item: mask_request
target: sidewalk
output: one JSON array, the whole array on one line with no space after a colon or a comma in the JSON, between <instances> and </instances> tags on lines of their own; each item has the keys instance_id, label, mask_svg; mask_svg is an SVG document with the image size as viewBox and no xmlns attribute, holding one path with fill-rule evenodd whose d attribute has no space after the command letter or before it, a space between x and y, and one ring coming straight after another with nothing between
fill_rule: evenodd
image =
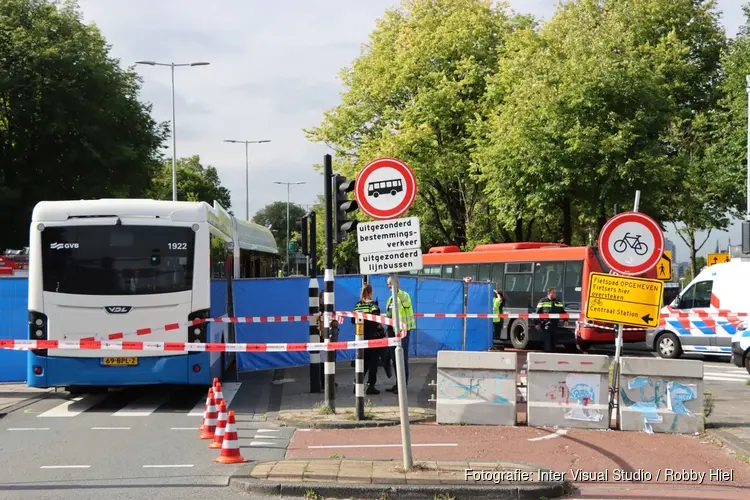
<instances>
[{"instance_id":1,"label":"sidewalk","mask_svg":"<svg viewBox=\"0 0 750 500\"><path fill-rule=\"evenodd\" d=\"M323 498L327 496L376 498L386 491L389 499L402 498L451 498L457 494L462 498L486 498L496 500L526 498L560 498L566 493L564 481L548 477L551 472L533 465L508 462L441 461L415 462L412 470L405 472L398 461L325 459L321 460L287 460L257 463L250 471L232 477L232 487L256 494L303 495L307 498Z\"/></svg>"},{"instance_id":2,"label":"sidewalk","mask_svg":"<svg viewBox=\"0 0 750 500\"><path fill-rule=\"evenodd\" d=\"M0 416L28 405L38 400L48 396L54 389L44 389L30 388L24 383L2 383L0 386Z\"/></svg>"},{"instance_id":3,"label":"sidewalk","mask_svg":"<svg viewBox=\"0 0 750 500\"><path fill-rule=\"evenodd\" d=\"M725 449L715 445L710 436L689 436L617 431L539 429L524 427L456 426L431 424L411 425L412 452L415 461L455 461L457 456L471 462L496 462L531 463L561 473L579 489L571 498L712 498L737 499L750 498L750 464L737 459ZM401 437L399 427L385 427L377 429L329 430L297 430L289 445L286 458L302 460L324 460L332 458L351 460L401 460ZM696 473L684 478L682 470Z\"/></svg>"},{"instance_id":4,"label":"sidewalk","mask_svg":"<svg viewBox=\"0 0 750 500\"><path fill-rule=\"evenodd\" d=\"M273 378L268 395L268 407L267 420L282 422L287 425L299 428L339 428L374 427L399 424L398 395L385 391L396 383L395 373L390 379L385 377L383 370L379 370L377 387L381 393L376 395L365 395L365 420L357 422L355 410L356 399L354 392L354 369L349 362L337 362L336 370L335 413L326 405L324 392L310 393L310 374L308 366L274 370ZM407 390L410 420L414 423L432 419L435 414L434 403L430 402L435 389L430 384L436 377L436 359L410 359L410 378ZM240 381L244 381L254 375L241 376Z\"/></svg>"},{"instance_id":5,"label":"sidewalk","mask_svg":"<svg viewBox=\"0 0 750 500\"><path fill-rule=\"evenodd\" d=\"M750 460L750 387L743 384L728 384L720 387L705 388L711 391L714 402L714 408L707 420L707 433L719 439L736 453L746 460Z\"/></svg>"}]
</instances>

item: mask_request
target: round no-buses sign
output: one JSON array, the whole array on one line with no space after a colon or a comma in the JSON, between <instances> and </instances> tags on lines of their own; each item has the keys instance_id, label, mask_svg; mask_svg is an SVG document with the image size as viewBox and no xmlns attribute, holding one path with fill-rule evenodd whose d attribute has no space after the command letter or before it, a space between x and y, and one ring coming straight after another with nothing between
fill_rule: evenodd
<instances>
[{"instance_id":1,"label":"round no-buses sign","mask_svg":"<svg viewBox=\"0 0 750 500\"><path fill-rule=\"evenodd\" d=\"M375 219L384 220L398 218L408 211L414 202L417 192L416 179L412 170L402 161L392 158L380 158L366 165L359 173L356 179L355 194L359 208L366 214Z\"/></svg>"}]
</instances>

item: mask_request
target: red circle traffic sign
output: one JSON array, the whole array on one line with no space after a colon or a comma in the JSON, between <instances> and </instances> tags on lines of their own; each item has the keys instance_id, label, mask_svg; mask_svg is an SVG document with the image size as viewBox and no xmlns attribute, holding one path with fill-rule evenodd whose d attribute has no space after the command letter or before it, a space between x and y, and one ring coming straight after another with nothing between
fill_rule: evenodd
<instances>
[{"instance_id":1,"label":"red circle traffic sign","mask_svg":"<svg viewBox=\"0 0 750 500\"><path fill-rule=\"evenodd\" d=\"M406 212L412 205L416 197L417 189L416 179L412 170L403 162L394 158L379 158L366 165L359 173L356 179L355 195L359 208L366 214L375 219L382 220L398 218Z\"/></svg>"},{"instance_id":2,"label":"red circle traffic sign","mask_svg":"<svg viewBox=\"0 0 750 500\"><path fill-rule=\"evenodd\" d=\"M603 227L598 240L600 254L605 264L614 272L626 275L636 275L646 273L656 266L664 253L665 241L662 229L651 217L639 212L625 212L612 217Z\"/></svg>"}]
</instances>

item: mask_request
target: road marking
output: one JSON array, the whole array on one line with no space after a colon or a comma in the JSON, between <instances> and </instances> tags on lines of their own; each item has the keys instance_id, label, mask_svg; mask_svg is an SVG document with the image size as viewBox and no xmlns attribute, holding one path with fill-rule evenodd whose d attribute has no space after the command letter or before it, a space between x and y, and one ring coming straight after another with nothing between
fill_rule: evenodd
<instances>
[{"instance_id":1,"label":"road marking","mask_svg":"<svg viewBox=\"0 0 750 500\"><path fill-rule=\"evenodd\" d=\"M310 429L307 428L303 429L297 429L296 432L309 432L312 430Z\"/></svg>"},{"instance_id":2,"label":"road marking","mask_svg":"<svg viewBox=\"0 0 750 500\"><path fill-rule=\"evenodd\" d=\"M704 374L703 380L714 381L744 382L750 378L746 374L745 376L739 375L729 375L707 374L709 375Z\"/></svg>"},{"instance_id":3,"label":"road marking","mask_svg":"<svg viewBox=\"0 0 750 500\"><path fill-rule=\"evenodd\" d=\"M199 429L195 427L173 427L169 430L185 430L196 431Z\"/></svg>"},{"instance_id":4,"label":"road marking","mask_svg":"<svg viewBox=\"0 0 750 500\"><path fill-rule=\"evenodd\" d=\"M262 433L277 432L281 432L277 429L257 429L257 432Z\"/></svg>"},{"instance_id":5,"label":"road marking","mask_svg":"<svg viewBox=\"0 0 750 500\"><path fill-rule=\"evenodd\" d=\"M37 416L37 418L47 418L74 417L86 411L102 401L107 397L107 394L90 394L92 395L77 397L70 401L61 404Z\"/></svg>"},{"instance_id":6,"label":"road marking","mask_svg":"<svg viewBox=\"0 0 750 500\"><path fill-rule=\"evenodd\" d=\"M41 466L40 469L82 469L89 468L92 466L88 465L56 465L54 466Z\"/></svg>"},{"instance_id":7,"label":"road marking","mask_svg":"<svg viewBox=\"0 0 750 500\"><path fill-rule=\"evenodd\" d=\"M275 444L275 443L270 442L256 441L251 441L250 446L271 446Z\"/></svg>"},{"instance_id":8,"label":"road marking","mask_svg":"<svg viewBox=\"0 0 750 500\"><path fill-rule=\"evenodd\" d=\"M379 445L373 444L371 445L326 445L308 446L308 449L325 449L348 448L380 448L401 447L403 444L387 444ZM446 443L429 443L427 444L412 444L411 447L454 447L459 446L454 443L450 444Z\"/></svg>"},{"instance_id":9,"label":"road marking","mask_svg":"<svg viewBox=\"0 0 750 500\"><path fill-rule=\"evenodd\" d=\"M132 428L130 427L92 427L92 430L129 430Z\"/></svg>"},{"instance_id":10,"label":"road marking","mask_svg":"<svg viewBox=\"0 0 750 500\"><path fill-rule=\"evenodd\" d=\"M193 464L175 464L171 465L143 465L143 468L190 468L194 466Z\"/></svg>"},{"instance_id":11,"label":"road marking","mask_svg":"<svg viewBox=\"0 0 750 500\"><path fill-rule=\"evenodd\" d=\"M284 439L284 437L282 436L276 436L264 434L265 435L256 435L255 437L259 439Z\"/></svg>"},{"instance_id":12,"label":"road marking","mask_svg":"<svg viewBox=\"0 0 750 500\"><path fill-rule=\"evenodd\" d=\"M9 428L6 430L11 431L36 431L51 430L48 428Z\"/></svg>"},{"instance_id":13,"label":"road marking","mask_svg":"<svg viewBox=\"0 0 750 500\"><path fill-rule=\"evenodd\" d=\"M241 385L241 383L235 382L228 382L222 385L222 392L224 396L225 401L228 409L230 404L238 392ZM202 398L188 414L188 416L204 416L206 399Z\"/></svg>"},{"instance_id":14,"label":"road marking","mask_svg":"<svg viewBox=\"0 0 750 500\"><path fill-rule=\"evenodd\" d=\"M163 399L154 402L154 394L148 394L139 398L111 415L115 417L145 417L151 414L163 403Z\"/></svg>"},{"instance_id":15,"label":"road marking","mask_svg":"<svg viewBox=\"0 0 750 500\"><path fill-rule=\"evenodd\" d=\"M567 430L561 429L554 433L539 437L535 438L531 438L527 440L529 441L538 441L551 439L562 436L567 434Z\"/></svg>"}]
</instances>

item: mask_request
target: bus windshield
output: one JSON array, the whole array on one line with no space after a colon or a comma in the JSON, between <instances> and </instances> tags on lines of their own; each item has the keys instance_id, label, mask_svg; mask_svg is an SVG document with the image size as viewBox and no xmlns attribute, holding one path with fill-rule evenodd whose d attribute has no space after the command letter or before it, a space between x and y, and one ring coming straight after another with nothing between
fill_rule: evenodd
<instances>
[{"instance_id":1,"label":"bus windshield","mask_svg":"<svg viewBox=\"0 0 750 500\"><path fill-rule=\"evenodd\" d=\"M42 233L42 274L44 291L65 294L96 295L142 295L180 292L192 289L195 242L195 232L189 227L108 225L104 226L85 226L47 227Z\"/></svg>"}]
</instances>

